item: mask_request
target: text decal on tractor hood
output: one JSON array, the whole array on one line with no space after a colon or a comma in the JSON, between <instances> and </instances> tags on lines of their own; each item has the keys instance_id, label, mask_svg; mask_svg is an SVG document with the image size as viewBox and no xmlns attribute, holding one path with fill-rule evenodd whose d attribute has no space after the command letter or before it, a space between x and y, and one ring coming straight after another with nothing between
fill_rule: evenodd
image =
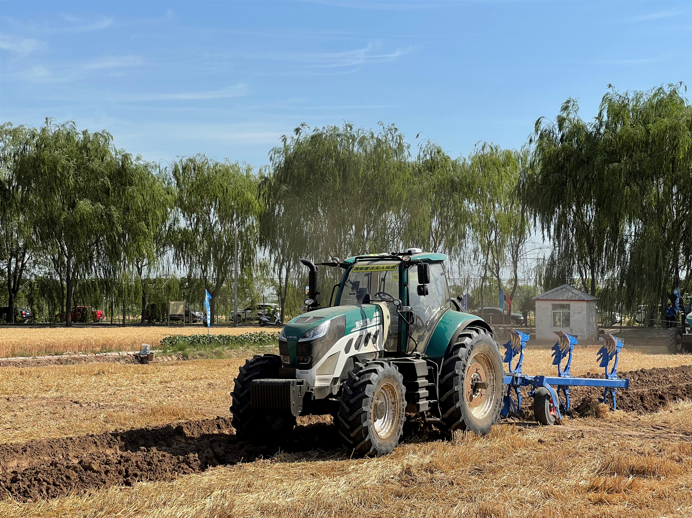
<instances>
[{"instance_id":1,"label":"text decal on tractor hood","mask_svg":"<svg viewBox=\"0 0 692 518\"><path fill-rule=\"evenodd\" d=\"M356 322L355 323L353 330L354 331L375 325L380 325L380 317L379 313L376 313L373 318L369 320L367 318Z\"/></svg>"},{"instance_id":2,"label":"text decal on tractor hood","mask_svg":"<svg viewBox=\"0 0 692 518\"><path fill-rule=\"evenodd\" d=\"M389 265L370 265L354 266L351 271L354 272L368 272L389 271L393 271L397 270L398 266L397 264L391 264Z\"/></svg>"}]
</instances>

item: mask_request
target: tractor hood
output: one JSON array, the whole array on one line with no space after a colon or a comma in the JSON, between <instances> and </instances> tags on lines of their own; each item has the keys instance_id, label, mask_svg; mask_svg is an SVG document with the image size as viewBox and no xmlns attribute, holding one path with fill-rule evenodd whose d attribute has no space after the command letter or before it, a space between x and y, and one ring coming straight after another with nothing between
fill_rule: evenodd
<instances>
[{"instance_id":1,"label":"tractor hood","mask_svg":"<svg viewBox=\"0 0 692 518\"><path fill-rule=\"evenodd\" d=\"M293 319L284 326L279 338L280 351L283 363L302 370L309 369L320 360L325 353L343 336L371 327L380 326L381 318L381 309L375 304L364 304L366 305L339 306L324 308L308 312Z\"/></svg>"},{"instance_id":2,"label":"tractor hood","mask_svg":"<svg viewBox=\"0 0 692 518\"><path fill-rule=\"evenodd\" d=\"M376 323L371 320L379 320L379 309L377 305L373 304L339 306L324 308L308 312L297 317L288 322L284 328L284 334L287 340L295 339L297 340L311 329L324 323L329 320L344 316L345 324L345 334L349 334L354 331L362 329Z\"/></svg>"}]
</instances>

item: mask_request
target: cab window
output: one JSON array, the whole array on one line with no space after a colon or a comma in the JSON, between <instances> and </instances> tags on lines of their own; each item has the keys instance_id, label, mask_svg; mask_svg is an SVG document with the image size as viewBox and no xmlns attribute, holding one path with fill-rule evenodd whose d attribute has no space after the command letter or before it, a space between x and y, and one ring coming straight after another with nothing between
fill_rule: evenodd
<instances>
[{"instance_id":1,"label":"cab window","mask_svg":"<svg viewBox=\"0 0 692 518\"><path fill-rule=\"evenodd\" d=\"M430 284L428 284L428 295L422 296L417 293L418 279L417 266L413 265L408 271L408 284L409 304L413 311L413 324L409 328L409 333L418 344L418 350L422 350L429 337L445 310L451 306L445 270L442 263L430 264ZM407 347L408 352L414 351L417 345L411 340Z\"/></svg>"}]
</instances>

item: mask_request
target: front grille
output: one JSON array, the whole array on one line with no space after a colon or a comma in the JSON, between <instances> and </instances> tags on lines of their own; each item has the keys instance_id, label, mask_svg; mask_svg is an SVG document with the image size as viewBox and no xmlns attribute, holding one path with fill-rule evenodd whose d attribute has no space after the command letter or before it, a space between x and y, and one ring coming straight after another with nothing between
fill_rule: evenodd
<instances>
[{"instance_id":1,"label":"front grille","mask_svg":"<svg viewBox=\"0 0 692 518\"><path fill-rule=\"evenodd\" d=\"M297 416L301 411L305 385L304 380L286 379L263 379L261 380L253 380L251 387L251 399L253 408L266 411L283 412L290 412Z\"/></svg>"}]
</instances>

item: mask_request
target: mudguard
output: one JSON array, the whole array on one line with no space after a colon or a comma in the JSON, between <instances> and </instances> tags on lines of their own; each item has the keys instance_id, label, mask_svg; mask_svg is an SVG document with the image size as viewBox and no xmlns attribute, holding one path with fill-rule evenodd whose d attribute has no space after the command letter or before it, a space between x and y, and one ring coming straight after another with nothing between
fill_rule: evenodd
<instances>
[{"instance_id":1,"label":"mudguard","mask_svg":"<svg viewBox=\"0 0 692 518\"><path fill-rule=\"evenodd\" d=\"M449 347L454 344L458 335L470 325L488 330L492 335L492 330L490 326L480 318L474 315L457 311L449 310L442 317L438 323L430 339L426 348L425 354L433 360L441 360L445 355Z\"/></svg>"}]
</instances>

